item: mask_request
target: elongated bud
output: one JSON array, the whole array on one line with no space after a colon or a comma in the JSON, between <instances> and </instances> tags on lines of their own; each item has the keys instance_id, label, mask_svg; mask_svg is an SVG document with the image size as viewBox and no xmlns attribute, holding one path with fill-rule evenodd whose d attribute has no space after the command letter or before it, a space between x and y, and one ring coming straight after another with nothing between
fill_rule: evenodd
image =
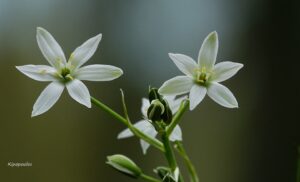
<instances>
[{"instance_id":1,"label":"elongated bud","mask_svg":"<svg viewBox=\"0 0 300 182\"><path fill-rule=\"evenodd\" d=\"M115 154L117 155L108 156L107 159L108 160L106 163L117 170L122 173L130 176L134 178L138 178L142 173L142 171L132 160L125 156L120 154Z\"/></svg>"},{"instance_id":2,"label":"elongated bud","mask_svg":"<svg viewBox=\"0 0 300 182\"><path fill-rule=\"evenodd\" d=\"M158 93L158 89L156 88L149 88L149 95L148 95L150 103L151 103L150 107L148 109L147 114L148 118L154 122L159 121L163 121L164 123L164 125L169 125L172 119L172 112L166 100Z\"/></svg>"},{"instance_id":3,"label":"elongated bud","mask_svg":"<svg viewBox=\"0 0 300 182\"><path fill-rule=\"evenodd\" d=\"M165 111L162 115L161 117L166 125L169 125L171 122L173 117L172 112L168 104L164 99L162 102L163 106L164 104Z\"/></svg>"},{"instance_id":4,"label":"elongated bud","mask_svg":"<svg viewBox=\"0 0 300 182\"><path fill-rule=\"evenodd\" d=\"M161 116L162 116L165 110L164 105L157 99L151 102L150 106L147 111L147 115L150 120L155 121L159 121L161 120Z\"/></svg>"}]
</instances>

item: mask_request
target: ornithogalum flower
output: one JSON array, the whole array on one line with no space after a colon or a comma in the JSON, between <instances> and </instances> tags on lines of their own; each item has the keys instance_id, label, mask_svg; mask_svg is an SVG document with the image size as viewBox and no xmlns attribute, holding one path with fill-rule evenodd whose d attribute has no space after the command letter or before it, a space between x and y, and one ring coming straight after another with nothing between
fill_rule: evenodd
<instances>
[{"instance_id":1,"label":"ornithogalum flower","mask_svg":"<svg viewBox=\"0 0 300 182\"><path fill-rule=\"evenodd\" d=\"M114 66L97 64L80 67L90 59L95 52L101 39L102 35L99 34L89 39L76 49L71 55L68 61L66 61L65 55L60 46L49 32L42 28L38 27L36 36L39 48L46 59L51 66L45 65L32 65L16 66L17 69L27 76L38 81L49 81L51 82L42 92L33 106L32 117L39 115L49 110L57 101L61 95L65 86L69 94L73 99L89 108L91 107L90 94L88 89L81 80L94 81L109 81L119 77L124 73L121 69Z\"/></svg>"},{"instance_id":2,"label":"ornithogalum flower","mask_svg":"<svg viewBox=\"0 0 300 182\"><path fill-rule=\"evenodd\" d=\"M145 98L142 99L142 104L141 111L144 119L139 121L134 124L134 126L144 133L148 135L153 138L155 138L158 133L155 128L147 117L147 111L150 105L149 100ZM172 96L167 96L169 97L164 97L164 98L168 103L173 114L175 114L178 110L182 100L186 98L185 97L181 97L177 99L176 98ZM181 141L182 139L182 133L180 127L177 125L174 129L170 136L170 140L173 141ZM131 129L126 129L119 133L119 134L117 138L120 139L126 138L134 136L134 134L129 130ZM150 146L151 145L141 139L140 142L142 149L143 153L146 154L147 150Z\"/></svg>"},{"instance_id":3,"label":"ornithogalum flower","mask_svg":"<svg viewBox=\"0 0 300 182\"><path fill-rule=\"evenodd\" d=\"M228 61L219 63L215 65L218 49L218 34L214 31L209 34L204 40L199 52L198 59L198 65L191 57L181 54L177 54L169 53L169 56L181 72L185 74L185 76L177 76L167 81L160 87L158 92L163 95L179 95L189 93L190 105L190 110L193 110L203 99L207 92L209 97L219 104L225 107L230 108L234 108L238 107L238 103L236 99L232 93L228 88L223 85L219 83L226 80L230 78L238 72L243 66L243 64Z\"/></svg>"}]
</instances>

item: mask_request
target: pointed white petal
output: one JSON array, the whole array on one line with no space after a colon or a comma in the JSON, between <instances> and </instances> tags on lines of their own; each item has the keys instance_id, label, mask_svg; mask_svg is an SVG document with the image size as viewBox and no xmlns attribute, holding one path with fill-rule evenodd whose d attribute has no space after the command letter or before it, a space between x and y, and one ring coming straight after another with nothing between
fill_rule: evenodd
<instances>
[{"instance_id":1,"label":"pointed white petal","mask_svg":"<svg viewBox=\"0 0 300 182\"><path fill-rule=\"evenodd\" d=\"M41 114L49 110L57 101L61 95L64 89L64 85L59 82L52 82L44 89L36 101L33 107L32 116L33 117Z\"/></svg>"},{"instance_id":2,"label":"pointed white petal","mask_svg":"<svg viewBox=\"0 0 300 182\"><path fill-rule=\"evenodd\" d=\"M144 131L144 133L153 138L155 138L157 134L157 133L153 126L152 127L152 128L149 127L148 129ZM147 150L150 146L150 144L149 144L143 140L140 140L140 142L144 156L146 154Z\"/></svg>"},{"instance_id":3,"label":"pointed white petal","mask_svg":"<svg viewBox=\"0 0 300 182\"><path fill-rule=\"evenodd\" d=\"M198 68L198 66L196 62L190 57L182 54L175 54L169 53L169 56L181 72L187 75L188 76L193 77L193 76L195 72Z\"/></svg>"},{"instance_id":4,"label":"pointed white petal","mask_svg":"<svg viewBox=\"0 0 300 182\"><path fill-rule=\"evenodd\" d=\"M164 82L162 86L159 88L158 92L163 95L178 95L183 94L189 92L191 88L194 83L193 79L187 76L177 76L173 78Z\"/></svg>"},{"instance_id":5,"label":"pointed white petal","mask_svg":"<svg viewBox=\"0 0 300 182\"><path fill-rule=\"evenodd\" d=\"M143 117L147 118L147 111L150 105L150 103L148 99L144 98L142 98L142 104L141 111L143 115Z\"/></svg>"},{"instance_id":6,"label":"pointed white petal","mask_svg":"<svg viewBox=\"0 0 300 182\"><path fill-rule=\"evenodd\" d=\"M147 151L150 146L150 144L141 139L140 142L140 143L142 150L143 154L146 155Z\"/></svg>"},{"instance_id":7,"label":"pointed white petal","mask_svg":"<svg viewBox=\"0 0 300 182\"><path fill-rule=\"evenodd\" d=\"M66 59L63 51L59 44L57 42L50 33L46 30L40 27L37 28L37 33L36 37L37 39L38 45L42 53L46 59L49 63L51 65L57 69L59 69L66 64Z\"/></svg>"},{"instance_id":8,"label":"pointed white petal","mask_svg":"<svg viewBox=\"0 0 300 182\"><path fill-rule=\"evenodd\" d=\"M45 65L26 65L22 66L16 66L17 69L24 74L32 79L39 81L54 81L58 79L53 75L56 73L56 69L55 69L52 67Z\"/></svg>"},{"instance_id":9,"label":"pointed white petal","mask_svg":"<svg viewBox=\"0 0 300 182\"><path fill-rule=\"evenodd\" d=\"M122 131L118 134L117 139L121 139L128 138L134 136L134 135L130 130L128 127L127 129L126 129Z\"/></svg>"},{"instance_id":10,"label":"pointed white petal","mask_svg":"<svg viewBox=\"0 0 300 182\"><path fill-rule=\"evenodd\" d=\"M80 80L74 79L66 84L67 89L70 96L75 100L81 104L85 105L86 107L91 108L90 94L89 93L88 89Z\"/></svg>"},{"instance_id":11,"label":"pointed white petal","mask_svg":"<svg viewBox=\"0 0 300 182\"><path fill-rule=\"evenodd\" d=\"M80 46L75 49L73 53L72 53L68 62L69 67L72 68L77 68L79 67L89 60L93 55L97 49L97 48L102 37L102 34L99 34L89 39Z\"/></svg>"},{"instance_id":12,"label":"pointed white petal","mask_svg":"<svg viewBox=\"0 0 300 182\"><path fill-rule=\"evenodd\" d=\"M228 61L224 62L221 62L215 65L212 77L211 79L215 82L221 82L226 80L230 78L236 74L243 66L243 64L239 63L232 62Z\"/></svg>"},{"instance_id":13,"label":"pointed white petal","mask_svg":"<svg viewBox=\"0 0 300 182\"><path fill-rule=\"evenodd\" d=\"M139 129L139 130L143 132L145 130L150 126L148 125L152 125L147 121L145 120L141 120L134 124L135 127ZM127 138L135 135L130 131L131 130L127 128L127 129L124 130L118 134L117 138L120 139Z\"/></svg>"},{"instance_id":14,"label":"pointed white petal","mask_svg":"<svg viewBox=\"0 0 300 182\"><path fill-rule=\"evenodd\" d=\"M188 97L186 96L180 96L182 97L177 98L174 96L164 96L164 99L166 99L168 103L173 115L177 112L180 106L182 101Z\"/></svg>"},{"instance_id":15,"label":"pointed white petal","mask_svg":"<svg viewBox=\"0 0 300 182\"><path fill-rule=\"evenodd\" d=\"M207 92L207 91L206 87L200 85L194 84L192 88L189 95L190 103L190 110L192 110L202 101L205 96Z\"/></svg>"},{"instance_id":16,"label":"pointed white petal","mask_svg":"<svg viewBox=\"0 0 300 182\"><path fill-rule=\"evenodd\" d=\"M226 87L218 83L214 82L215 83L211 83L208 88L208 93L209 97L213 99L214 101L223 106L229 108L236 108L238 107L238 103L236 99L230 90Z\"/></svg>"},{"instance_id":17,"label":"pointed white petal","mask_svg":"<svg viewBox=\"0 0 300 182\"><path fill-rule=\"evenodd\" d=\"M199 52L198 59L198 63L201 69L205 67L208 71L209 70L213 69L214 63L215 65L218 49L218 36L216 32L214 32L216 31L212 32L207 36L203 42Z\"/></svg>"},{"instance_id":18,"label":"pointed white petal","mask_svg":"<svg viewBox=\"0 0 300 182\"><path fill-rule=\"evenodd\" d=\"M180 125L176 125L176 126L172 132L170 136L170 140L174 142L175 141L182 141L182 132L180 127L178 126Z\"/></svg>"},{"instance_id":19,"label":"pointed white petal","mask_svg":"<svg viewBox=\"0 0 300 182\"><path fill-rule=\"evenodd\" d=\"M115 79L119 77L123 74L123 71L119 68L114 66L108 65L103 65L98 64L94 65L90 65L79 68L75 73L75 77L80 80L95 81L110 81Z\"/></svg>"}]
</instances>

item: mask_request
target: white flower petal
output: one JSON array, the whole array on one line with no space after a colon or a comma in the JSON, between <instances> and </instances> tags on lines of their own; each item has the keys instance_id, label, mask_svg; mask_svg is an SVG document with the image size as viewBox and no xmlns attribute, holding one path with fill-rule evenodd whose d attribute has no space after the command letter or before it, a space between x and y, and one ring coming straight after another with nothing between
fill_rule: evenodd
<instances>
[{"instance_id":1,"label":"white flower petal","mask_svg":"<svg viewBox=\"0 0 300 182\"><path fill-rule=\"evenodd\" d=\"M170 136L170 140L174 142L175 141L182 141L182 132L180 127L178 126L180 125L176 125Z\"/></svg>"},{"instance_id":2,"label":"white flower petal","mask_svg":"<svg viewBox=\"0 0 300 182\"><path fill-rule=\"evenodd\" d=\"M194 74L198 67L197 63L190 57L182 54L175 54L169 53L169 56L181 72L187 75L188 76L193 77Z\"/></svg>"},{"instance_id":3,"label":"white flower petal","mask_svg":"<svg viewBox=\"0 0 300 182\"><path fill-rule=\"evenodd\" d=\"M151 125L147 120L141 120L134 124L134 126L138 129L143 132L145 130L150 127L148 126ZM128 128L124 130L118 134L117 138L120 139L126 138L134 136L134 135L130 130L129 128ZM154 126L149 126L152 127Z\"/></svg>"},{"instance_id":4,"label":"white flower petal","mask_svg":"<svg viewBox=\"0 0 300 182\"><path fill-rule=\"evenodd\" d=\"M142 98L142 104L141 111L143 115L143 117L147 118L147 111L150 106L150 103L148 99L144 98Z\"/></svg>"},{"instance_id":5,"label":"white flower petal","mask_svg":"<svg viewBox=\"0 0 300 182\"><path fill-rule=\"evenodd\" d=\"M80 80L74 79L66 84L67 89L70 96L75 100L81 104L85 105L86 107L91 108L90 94L89 93L88 89Z\"/></svg>"},{"instance_id":6,"label":"white flower petal","mask_svg":"<svg viewBox=\"0 0 300 182\"><path fill-rule=\"evenodd\" d=\"M212 77L211 79L215 82L221 82L226 80L230 78L236 74L243 66L243 64L239 63L232 62L228 61L224 62L222 62L215 65Z\"/></svg>"},{"instance_id":7,"label":"white flower petal","mask_svg":"<svg viewBox=\"0 0 300 182\"><path fill-rule=\"evenodd\" d=\"M123 71L119 68L114 66L108 65L103 65L98 64L94 65L90 65L79 68L75 73L75 77L80 80L95 81L110 81L115 79L119 77L123 74Z\"/></svg>"},{"instance_id":8,"label":"white flower petal","mask_svg":"<svg viewBox=\"0 0 300 182\"><path fill-rule=\"evenodd\" d=\"M199 52L198 59L198 63L201 69L202 68L206 68L209 72L209 70L213 69L214 63L215 65L218 49L218 36L216 32L212 32L207 36L203 42Z\"/></svg>"},{"instance_id":9,"label":"white flower petal","mask_svg":"<svg viewBox=\"0 0 300 182\"><path fill-rule=\"evenodd\" d=\"M207 92L207 91L206 87L199 85L195 84L191 89L189 96L190 102L190 110L192 110L202 101L205 96Z\"/></svg>"},{"instance_id":10,"label":"white flower petal","mask_svg":"<svg viewBox=\"0 0 300 182\"><path fill-rule=\"evenodd\" d=\"M141 139L140 142L140 146L141 144L142 151L144 155L146 154L148 149L150 146L150 144Z\"/></svg>"},{"instance_id":11,"label":"white flower petal","mask_svg":"<svg viewBox=\"0 0 300 182\"><path fill-rule=\"evenodd\" d=\"M163 95L178 95L183 94L189 92L191 88L194 83L193 79L187 76L177 76L173 78L164 82L162 86L159 88L158 92Z\"/></svg>"},{"instance_id":12,"label":"white flower petal","mask_svg":"<svg viewBox=\"0 0 300 182\"><path fill-rule=\"evenodd\" d=\"M69 67L74 68L72 67L77 68L79 67L89 60L93 55L97 49L97 48L102 37L102 34L99 34L89 39L80 46L75 49L73 53L72 53L68 62Z\"/></svg>"},{"instance_id":13,"label":"white flower petal","mask_svg":"<svg viewBox=\"0 0 300 182\"><path fill-rule=\"evenodd\" d=\"M53 81L57 80L54 75L56 71L54 68L46 65L25 65L23 66L16 66L17 69L24 74L32 79L36 80L37 81Z\"/></svg>"},{"instance_id":14,"label":"white flower petal","mask_svg":"<svg viewBox=\"0 0 300 182\"><path fill-rule=\"evenodd\" d=\"M134 135L128 127L127 129L126 129L122 131L118 134L117 139L121 139L128 138L134 136Z\"/></svg>"},{"instance_id":15,"label":"white flower petal","mask_svg":"<svg viewBox=\"0 0 300 182\"><path fill-rule=\"evenodd\" d=\"M216 102L221 105L228 108L236 108L238 107L238 103L236 99L230 90L226 87L218 83L214 82L215 83L211 83L208 88L208 92L207 92L210 98L211 98Z\"/></svg>"},{"instance_id":16,"label":"white flower petal","mask_svg":"<svg viewBox=\"0 0 300 182\"><path fill-rule=\"evenodd\" d=\"M49 110L57 101L61 95L64 89L64 85L59 82L52 82L44 89L36 101L33 107L32 115L31 116L33 117L41 114Z\"/></svg>"},{"instance_id":17,"label":"white flower petal","mask_svg":"<svg viewBox=\"0 0 300 182\"><path fill-rule=\"evenodd\" d=\"M148 129L144 131L144 133L153 138L155 138L157 134L157 131L155 130L153 126L151 127L153 128L148 128ZM141 139L140 142L144 156L146 154L147 150L150 146L150 144L145 141Z\"/></svg>"},{"instance_id":18,"label":"white flower petal","mask_svg":"<svg viewBox=\"0 0 300 182\"><path fill-rule=\"evenodd\" d=\"M66 63L66 59L63 51L59 44L57 42L50 33L46 30L40 27L37 28L37 33L36 37L37 39L38 45L42 53L49 63L51 65L57 69L59 69L65 65Z\"/></svg>"},{"instance_id":19,"label":"white flower petal","mask_svg":"<svg viewBox=\"0 0 300 182\"><path fill-rule=\"evenodd\" d=\"M168 103L173 115L177 112L180 106L182 101L188 97L186 96L180 96L182 97L177 98L174 96L164 96L164 99L166 99Z\"/></svg>"}]
</instances>

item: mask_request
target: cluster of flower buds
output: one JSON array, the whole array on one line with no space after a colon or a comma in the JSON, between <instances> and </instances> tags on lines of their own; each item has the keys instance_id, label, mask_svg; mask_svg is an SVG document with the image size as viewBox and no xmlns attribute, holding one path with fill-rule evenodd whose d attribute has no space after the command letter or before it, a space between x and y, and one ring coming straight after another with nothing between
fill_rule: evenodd
<instances>
[{"instance_id":1,"label":"cluster of flower buds","mask_svg":"<svg viewBox=\"0 0 300 182\"><path fill-rule=\"evenodd\" d=\"M172 120L172 112L167 101L158 93L158 89L156 88L150 88L148 97L149 97L150 106L147 111L147 116L152 122L152 123L155 127L157 129L167 126Z\"/></svg>"}]
</instances>

